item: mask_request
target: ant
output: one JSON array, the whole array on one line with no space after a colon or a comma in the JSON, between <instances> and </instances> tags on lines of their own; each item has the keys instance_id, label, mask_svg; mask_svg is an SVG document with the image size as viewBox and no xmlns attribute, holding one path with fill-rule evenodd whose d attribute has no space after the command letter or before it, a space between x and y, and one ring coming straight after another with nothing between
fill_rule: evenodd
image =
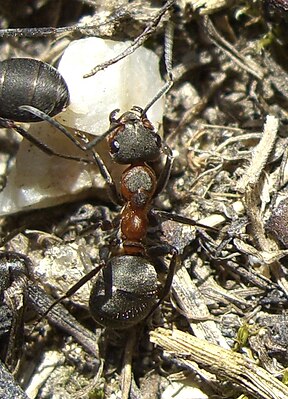
<instances>
[{"instance_id":1,"label":"ant","mask_svg":"<svg viewBox=\"0 0 288 399\"><path fill-rule=\"evenodd\" d=\"M171 149L163 142L148 119L144 110L136 106L116 119L117 109L110 114L110 132L107 138L113 160L118 164L130 164L122 174L120 184L121 194L117 192L115 185L100 157L96 156L97 163L103 176L108 184L113 198L118 204L122 205L120 216L121 243L106 260L101 276L96 282L92 289L89 303L92 317L101 324L111 328L125 328L130 327L146 318L158 305L169 289L178 258L176 249L165 246L164 252L172 254L167 280L164 289L159 291L157 274L154 263L145 242L149 222L148 217L153 199L163 190L169 177L172 165L173 158ZM155 170L148 163L158 161L163 152L166 156L166 162L158 179ZM163 255L163 248L156 249ZM93 146L92 141L87 147Z\"/></svg>"},{"instance_id":2,"label":"ant","mask_svg":"<svg viewBox=\"0 0 288 399\"><path fill-rule=\"evenodd\" d=\"M169 244L165 244L149 246L146 240L149 224L149 217L154 216L192 225L198 224L190 219L161 211L152 208L152 202L164 189L169 178L173 161L172 150L160 137L147 117L145 109L135 106L131 110L117 117L118 109L111 112L110 117L110 127L106 132L86 145L86 151L91 150L100 172L107 184L111 197L115 203L122 206L117 224L113 221L107 229L106 221L100 221L99 226L106 230L119 227L120 237L117 242L110 242L108 249L103 252L100 264L68 290L65 295L58 299L55 304L72 295L84 284L99 273L90 293L89 305L91 316L100 324L106 327L116 329L123 329L131 327L146 319L159 305L169 291L175 270L180 261L177 249ZM93 150L94 145L106 138L108 142L111 156L115 163L119 165L129 165L122 173L119 185L114 182L104 162L97 152ZM157 267L161 257L169 254L171 258L164 287L159 289ZM161 159L162 155L166 156L165 163L158 178L154 166ZM59 123L46 116L41 116L52 124L57 127ZM40 115L39 111L26 107L30 111Z\"/></svg>"}]
</instances>

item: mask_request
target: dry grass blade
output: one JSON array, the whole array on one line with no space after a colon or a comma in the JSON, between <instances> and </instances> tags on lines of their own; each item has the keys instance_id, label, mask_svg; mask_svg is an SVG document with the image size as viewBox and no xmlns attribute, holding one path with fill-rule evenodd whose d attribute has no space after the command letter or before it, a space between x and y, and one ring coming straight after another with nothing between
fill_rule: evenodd
<instances>
[{"instance_id":1,"label":"dry grass blade","mask_svg":"<svg viewBox=\"0 0 288 399\"><path fill-rule=\"evenodd\" d=\"M179 330L169 331L159 327L158 329L150 333L151 341L162 347L164 351L168 351L173 354L173 358L178 358L182 360L182 364L189 369L192 362L196 362L202 367L219 377L237 384L242 390L256 398L263 399L284 399L288 397L288 388L282 383L262 368L258 366L250 359L238 353L228 350L204 340L199 339Z\"/></svg>"}]
</instances>

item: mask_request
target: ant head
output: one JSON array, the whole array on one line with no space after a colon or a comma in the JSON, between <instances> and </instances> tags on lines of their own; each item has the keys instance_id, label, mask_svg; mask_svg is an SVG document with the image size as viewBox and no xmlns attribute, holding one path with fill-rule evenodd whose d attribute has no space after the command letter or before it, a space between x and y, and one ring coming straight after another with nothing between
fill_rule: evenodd
<instances>
[{"instance_id":1,"label":"ant head","mask_svg":"<svg viewBox=\"0 0 288 399\"><path fill-rule=\"evenodd\" d=\"M129 164L133 163L155 161L160 157L162 143L161 138L156 132L153 126L141 108L134 106L130 111L123 114L117 119L115 115L118 110L113 111L110 116L111 128L115 125L115 128L108 137L108 141L110 148L110 152L116 163L123 164Z\"/></svg>"}]
</instances>

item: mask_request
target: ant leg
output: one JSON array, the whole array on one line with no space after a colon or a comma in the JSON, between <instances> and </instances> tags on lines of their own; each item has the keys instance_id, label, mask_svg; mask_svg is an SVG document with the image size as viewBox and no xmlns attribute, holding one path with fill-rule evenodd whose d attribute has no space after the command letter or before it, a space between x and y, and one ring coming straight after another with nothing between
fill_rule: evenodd
<instances>
[{"instance_id":1,"label":"ant leg","mask_svg":"<svg viewBox=\"0 0 288 399\"><path fill-rule=\"evenodd\" d=\"M46 121L60 131L82 151L86 151L91 150L94 159L98 167L101 174L105 181L108 186L109 191L109 195L111 199L114 203L122 205L122 202L119 196L113 180L110 173L102 159L97 152L92 149L94 145L95 145L113 131L116 127L109 128L105 133L100 136L96 137L92 142L83 145L77 140L74 137L64 126L55 120L45 113L31 106L22 106L18 107ZM43 151L47 151L47 146L41 143L45 148L45 150L41 148ZM86 160L86 162L93 163L93 161ZM37 139L38 146L39 148L39 141ZM61 156L65 158L67 156ZM48 150L51 151L50 147ZM58 157L60 155L57 153ZM55 153L52 155L56 155Z\"/></svg>"},{"instance_id":2,"label":"ant leg","mask_svg":"<svg viewBox=\"0 0 288 399\"><path fill-rule=\"evenodd\" d=\"M168 273L166 279L165 284L162 290L159 301L158 306L164 299L168 294L170 291L174 275L180 263L180 254L179 256L178 251L175 247L171 247L170 252L169 252L172 256L168 270Z\"/></svg>"},{"instance_id":3,"label":"ant leg","mask_svg":"<svg viewBox=\"0 0 288 399\"><path fill-rule=\"evenodd\" d=\"M172 63L173 44L174 26L172 22L168 22L165 32L165 39L164 52L165 64L167 75L167 80L165 84L159 92L152 99L145 107L142 111L142 115L145 116L148 110L153 106L156 101L162 97L165 93L169 91L173 84Z\"/></svg>"},{"instance_id":4,"label":"ant leg","mask_svg":"<svg viewBox=\"0 0 288 399\"><path fill-rule=\"evenodd\" d=\"M65 299L67 299L73 295L75 293L85 284L89 281L96 275L97 275L102 268L103 268L106 263L109 251L108 251L105 246L102 251L102 255L100 255L100 264L96 267L90 271L76 282L74 285L67 290L65 294L60 297L53 302L41 317L42 318L43 318L48 315L48 314L54 307ZM103 231L110 230L111 224L109 227L108 225L109 221L101 220L94 227L94 229L101 228Z\"/></svg>"},{"instance_id":5,"label":"ant leg","mask_svg":"<svg viewBox=\"0 0 288 399\"><path fill-rule=\"evenodd\" d=\"M164 47L165 65L168 77L168 81L170 81L172 87L173 81L172 67L173 51L174 30L174 25L172 21L168 21L165 32L165 45Z\"/></svg>"},{"instance_id":6,"label":"ant leg","mask_svg":"<svg viewBox=\"0 0 288 399\"><path fill-rule=\"evenodd\" d=\"M4 119L0 117L0 128L9 128L13 129L23 137L38 148L40 150L49 156L58 156L58 157L70 160L74 160L79 162L90 163L94 163L93 161L85 158L62 154L57 152L53 150L48 146L44 143L43 143L24 129L14 123L13 121Z\"/></svg>"},{"instance_id":7,"label":"ant leg","mask_svg":"<svg viewBox=\"0 0 288 399\"><path fill-rule=\"evenodd\" d=\"M208 229L209 230L214 232L219 233L218 229L208 225L202 224L192 219L176 214L159 210L157 209L151 209L150 211L153 216L161 218L161 219L174 221L179 223L202 228L206 230Z\"/></svg>"},{"instance_id":8,"label":"ant leg","mask_svg":"<svg viewBox=\"0 0 288 399\"><path fill-rule=\"evenodd\" d=\"M58 130L62 132L70 141L82 151L86 151L86 146L81 144L78 140L76 140L74 136L61 124L49 116L49 115L42 111L32 106L24 105L23 106L19 106L19 109L26 111L37 117L42 120L47 122Z\"/></svg>"},{"instance_id":9,"label":"ant leg","mask_svg":"<svg viewBox=\"0 0 288 399\"><path fill-rule=\"evenodd\" d=\"M173 155L171 148L165 143L163 143L162 149L166 156L166 161L164 166L158 179L156 188L155 192L153 196L154 198L162 192L166 186L167 183L169 179L173 163L174 158Z\"/></svg>"},{"instance_id":10,"label":"ant leg","mask_svg":"<svg viewBox=\"0 0 288 399\"><path fill-rule=\"evenodd\" d=\"M173 84L172 65L173 39L174 28L173 23L168 23L165 33L165 45L164 47L165 63L167 74L167 82L163 87L157 94L146 106L142 111L142 115L145 116L147 112L156 101L164 94L170 89ZM155 198L158 194L162 192L166 185L170 176L172 166L173 162L173 155L172 151L168 145L164 141L162 145L162 150L166 157L166 161L157 182L157 186L155 192L153 196Z\"/></svg>"},{"instance_id":11,"label":"ant leg","mask_svg":"<svg viewBox=\"0 0 288 399\"><path fill-rule=\"evenodd\" d=\"M110 173L105 164L100 156L96 151L92 150L93 157L98 167L100 172L108 187L109 194L108 194L110 198L114 204L122 205L124 203L123 202L119 195L113 179Z\"/></svg>"},{"instance_id":12,"label":"ant leg","mask_svg":"<svg viewBox=\"0 0 288 399\"><path fill-rule=\"evenodd\" d=\"M170 254L172 255L169 266L167 275L164 286L159 295L159 299L152 309L147 317L149 317L159 306L163 301L168 294L169 294L175 273L180 264L181 259L177 249L169 244L165 244L153 247L150 247L147 254L153 258Z\"/></svg>"},{"instance_id":13,"label":"ant leg","mask_svg":"<svg viewBox=\"0 0 288 399\"><path fill-rule=\"evenodd\" d=\"M47 316L53 309L53 308L65 299L67 299L80 289L81 287L89 281L96 275L97 275L104 265L102 264L101 264L89 272L79 280L71 287L68 290L65 294L50 304L50 305L43 315L41 315L41 319Z\"/></svg>"},{"instance_id":14,"label":"ant leg","mask_svg":"<svg viewBox=\"0 0 288 399\"><path fill-rule=\"evenodd\" d=\"M29 282L27 288L27 300L31 306L40 317L40 320L47 316L49 323L64 331L66 333L74 337L76 341L80 343L86 350L97 358L99 356L95 339L95 335L82 326L70 313L62 304L57 303L57 307L54 300L43 290L32 282Z\"/></svg>"}]
</instances>

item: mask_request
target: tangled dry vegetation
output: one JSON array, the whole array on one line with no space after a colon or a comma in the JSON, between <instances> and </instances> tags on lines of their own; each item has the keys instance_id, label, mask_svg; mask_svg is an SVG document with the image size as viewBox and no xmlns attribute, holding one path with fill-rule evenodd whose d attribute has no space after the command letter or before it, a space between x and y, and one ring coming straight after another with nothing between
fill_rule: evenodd
<instances>
[{"instance_id":1,"label":"tangled dry vegetation","mask_svg":"<svg viewBox=\"0 0 288 399\"><path fill-rule=\"evenodd\" d=\"M39 305L28 303L24 317L25 336L15 376L30 398L171 398L236 398L283 399L288 397L287 378L287 298L288 292L286 261L288 240L287 157L287 30L285 7L281 2L243 1L176 1L156 24L155 18L161 6L160 1L42 0L13 0L0 3L1 28L70 27L69 31L43 37L21 37L1 35L1 60L13 57L35 57L54 65L69 42L90 35L118 40L135 39L145 31L145 45L159 55L163 55L164 29L170 19L175 27L173 59L174 85L166 96L166 110L163 124L165 139L174 151L175 159L172 174L165 190L155 201L155 207L198 221L201 225L196 228L185 224L167 220L152 228L148 239L167 242L177 248L183 259L173 279L171 293L150 319L130 331L105 330L93 322L86 307L90 288L89 283L65 302L68 312L79 324L59 329L53 312L35 325L35 309L39 314ZM97 190L87 198L72 199L70 204L3 217L1 221L2 252L15 251L29 257L34 276L33 285L43 289L43 295L60 296L99 261L99 252L107 238L107 232L94 228L96 221L104 217L112 220L119 212L118 208L97 198ZM18 145L18 138L11 133L1 130L1 171L3 188Z\"/></svg>"}]
</instances>

